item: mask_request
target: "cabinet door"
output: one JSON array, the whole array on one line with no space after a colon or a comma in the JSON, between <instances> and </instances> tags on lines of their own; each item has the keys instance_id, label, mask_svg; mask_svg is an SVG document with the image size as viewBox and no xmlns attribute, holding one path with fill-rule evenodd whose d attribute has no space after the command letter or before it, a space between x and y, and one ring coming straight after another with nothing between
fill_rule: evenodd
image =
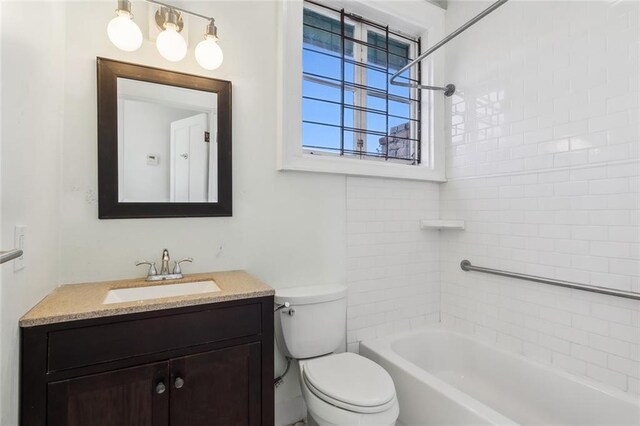
<instances>
[{"instance_id":1,"label":"cabinet door","mask_svg":"<svg viewBox=\"0 0 640 426\"><path fill-rule=\"evenodd\" d=\"M171 360L171 389L170 414L172 426L195 426L208 425L212 426L261 425L261 379L260 368L261 348L260 343L252 343Z\"/></svg>"},{"instance_id":2,"label":"cabinet door","mask_svg":"<svg viewBox=\"0 0 640 426\"><path fill-rule=\"evenodd\" d=\"M57 382L53 382L48 385L48 406L47 424L53 426L168 426L169 389L168 376L168 362L162 362L129 368Z\"/></svg>"}]
</instances>

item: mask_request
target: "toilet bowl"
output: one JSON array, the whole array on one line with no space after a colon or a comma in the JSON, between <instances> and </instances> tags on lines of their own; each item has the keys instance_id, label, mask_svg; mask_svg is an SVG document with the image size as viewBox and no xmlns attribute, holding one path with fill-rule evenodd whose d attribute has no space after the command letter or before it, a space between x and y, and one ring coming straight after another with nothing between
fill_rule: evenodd
<instances>
[{"instance_id":1,"label":"toilet bowl","mask_svg":"<svg viewBox=\"0 0 640 426\"><path fill-rule=\"evenodd\" d=\"M372 361L353 353L341 353L308 360L299 361L302 394L308 408L311 419L310 424L314 421L321 426L372 425L389 426L394 425L399 413L399 408L392 379L384 369Z\"/></svg>"},{"instance_id":2,"label":"toilet bowl","mask_svg":"<svg viewBox=\"0 0 640 426\"><path fill-rule=\"evenodd\" d=\"M289 304L276 312L276 338L279 348L288 356L298 360L300 383L303 398L308 408L308 421L309 425L328 426L393 426L398 417L399 408L394 385L390 376L381 366L370 360L354 353L333 353L344 341L346 326L346 288L342 286L313 286L277 290L275 300L278 305Z\"/></svg>"}]
</instances>

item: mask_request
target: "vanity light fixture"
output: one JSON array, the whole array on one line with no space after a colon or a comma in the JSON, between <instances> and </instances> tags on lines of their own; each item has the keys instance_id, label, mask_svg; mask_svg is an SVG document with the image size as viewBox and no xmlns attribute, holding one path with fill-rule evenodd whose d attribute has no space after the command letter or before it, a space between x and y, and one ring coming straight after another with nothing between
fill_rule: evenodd
<instances>
[{"instance_id":1,"label":"vanity light fixture","mask_svg":"<svg viewBox=\"0 0 640 426\"><path fill-rule=\"evenodd\" d=\"M205 69L210 70L216 70L223 62L223 54L221 49L217 43L218 39L217 34L217 28L213 19L212 18L206 28L204 36L204 40L200 41L196 47L195 52L196 61Z\"/></svg>"},{"instance_id":2,"label":"vanity light fixture","mask_svg":"<svg viewBox=\"0 0 640 426\"><path fill-rule=\"evenodd\" d=\"M107 33L109 38L114 45L120 49L126 51L134 51L141 47L143 39L142 33L139 27L133 20L133 16L131 12L131 2L128 0L118 0L118 6L115 12L117 16L110 21L107 27Z\"/></svg>"},{"instance_id":3,"label":"vanity light fixture","mask_svg":"<svg viewBox=\"0 0 640 426\"><path fill-rule=\"evenodd\" d=\"M144 0L160 7L155 16L156 22L162 31L157 37L156 44L159 53L166 59L173 62L181 61L187 54L187 43L181 32L183 28L181 14L184 13L208 20L203 39L195 48L195 57L199 65L208 70L215 70L223 63L223 52L218 43L217 29L214 18L209 17L177 7L154 0ZM122 50L129 51L137 50L142 45L142 33L133 20L130 0L118 0L118 8L115 12L118 16L109 23L107 30L109 38L115 46Z\"/></svg>"},{"instance_id":4,"label":"vanity light fixture","mask_svg":"<svg viewBox=\"0 0 640 426\"><path fill-rule=\"evenodd\" d=\"M161 27L165 29L158 35L156 42L156 46L160 54L166 59L173 62L177 62L181 60L186 56L187 50L187 44L180 32L181 29L178 24L180 16L180 13L174 9L162 7L159 12L167 18Z\"/></svg>"}]
</instances>

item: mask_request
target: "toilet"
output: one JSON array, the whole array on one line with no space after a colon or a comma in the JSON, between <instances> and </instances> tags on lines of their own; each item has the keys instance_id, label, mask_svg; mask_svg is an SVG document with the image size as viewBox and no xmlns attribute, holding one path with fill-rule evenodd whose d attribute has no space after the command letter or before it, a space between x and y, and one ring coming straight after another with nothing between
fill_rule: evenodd
<instances>
[{"instance_id":1,"label":"toilet","mask_svg":"<svg viewBox=\"0 0 640 426\"><path fill-rule=\"evenodd\" d=\"M400 413L394 385L390 376L382 367L370 360L354 353L333 353L343 344L346 330L346 302L347 288L338 285L284 288L276 291L275 302L280 307L276 312L276 340L279 348L285 355L298 361L302 394L308 410L308 424L322 426L393 426Z\"/></svg>"}]
</instances>

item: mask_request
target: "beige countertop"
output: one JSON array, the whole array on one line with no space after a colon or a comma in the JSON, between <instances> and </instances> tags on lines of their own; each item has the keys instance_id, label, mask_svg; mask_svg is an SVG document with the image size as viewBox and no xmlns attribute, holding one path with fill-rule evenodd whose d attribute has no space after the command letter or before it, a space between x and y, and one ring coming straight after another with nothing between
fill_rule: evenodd
<instances>
[{"instance_id":1,"label":"beige countertop","mask_svg":"<svg viewBox=\"0 0 640 426\"><path fill-rule=\"evenodd\" d=\"M190 274L179 280L148 282L143 278L125 280L78 284L63 285L57 288L35 306L20 319L19 324L22 328L47 324L141 312L251 298L270 296L276 294L273 289L242 270L210 273ZM179 283L212 280L217 284L221 291L131 302L102 304L109 290L115 289Z\"/></svg>"}]
</instances>

